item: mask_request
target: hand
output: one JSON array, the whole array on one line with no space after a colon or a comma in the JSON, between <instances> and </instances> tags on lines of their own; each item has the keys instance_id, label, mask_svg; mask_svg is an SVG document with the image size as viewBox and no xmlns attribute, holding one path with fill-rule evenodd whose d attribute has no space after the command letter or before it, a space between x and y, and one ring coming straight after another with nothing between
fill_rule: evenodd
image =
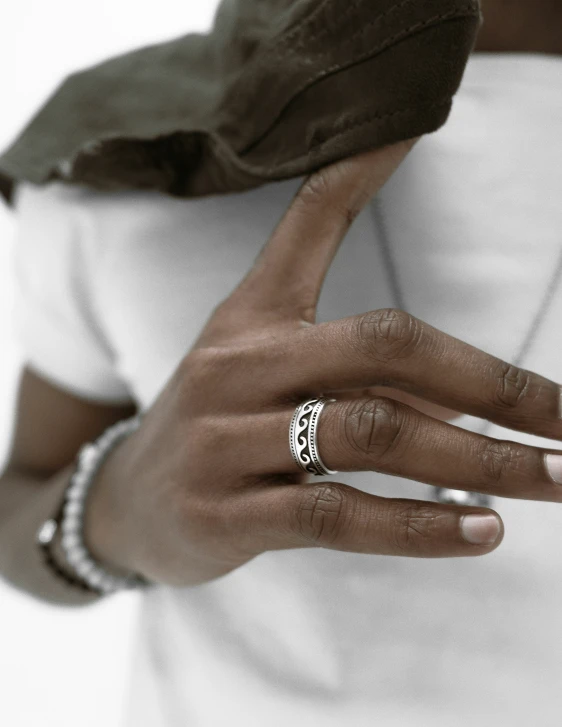
<instances>
[{"instance_id":1,"label":"hand","mask_svg":"<svg viewBox=\"0 0 562 727\"><path fill-rule=\"evenodd\" d=\"M521 431L555 439L562 439L562 419L558 418L559 385L537 374L519 369L437 329L400 310L384 309L321 324L314 324L319 293L334 254L355 216L390 176L412 146L412 140L380 149L328 166L307 179L244 281L214 312L193 349L186 355L136 432L112 453L95 483L86 523L86 539L95 556L117 568L136 571L155 581L180 586L201 583L236 569L266 550L320 546L346 551L418 557L478 556L489 552L503 539L502 520L490 509L371 495L337 482L309 482L291 458L288 440L289 425L297 404L321 392L338 400L326 405L319 422L319 450L327 467L341 471L364 470L384 472L430 484L514 498L562 502L562 488L549 477L543 456L548 450L474 434L431 417L389 397L380 396L381 387L387 387ZM466 514L490 515L488 544L473 545L462 538L461 521Z\"/></svg>"}]
</instances>

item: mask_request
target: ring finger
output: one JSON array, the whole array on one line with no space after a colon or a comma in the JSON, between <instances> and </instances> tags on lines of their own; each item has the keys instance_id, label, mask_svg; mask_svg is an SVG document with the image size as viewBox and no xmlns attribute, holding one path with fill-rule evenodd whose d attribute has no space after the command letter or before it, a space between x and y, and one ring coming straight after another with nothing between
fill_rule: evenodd
<instances>
[{"instance_id":1,"label":"ring finger","mask_svg":"<svg viewBox=\"0 0 562 727\"><path fill-rule=\"evenodd\" d=\"M551 469L562 452L524 445L510 440L501 440L477 434L428 416L413 408L391 398L373 396L365 398L327 402L318 421L318 449L322 460L329 469L339 471L378 471L438 486L473 491L511 498L562 502L562 485L556 482L556 469ZM272 444L261 449L263 459L257 458L253 464L262 471L274 474L301 472L290 452L288 433L293 410L268 417L268 441ZM263 421L260 426L263 437Z\"/></svg>"}]
</instances>

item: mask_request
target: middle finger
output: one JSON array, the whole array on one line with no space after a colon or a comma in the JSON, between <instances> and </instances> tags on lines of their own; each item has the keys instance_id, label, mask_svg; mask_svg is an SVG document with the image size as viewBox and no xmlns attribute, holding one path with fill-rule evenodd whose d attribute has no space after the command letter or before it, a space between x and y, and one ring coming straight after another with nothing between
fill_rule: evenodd
<instances>
[{"instance_id":1,"label":"middle finger","mask_svg":"<svg viewBox=\"0 0 562 727\"><path fill-rule=\"evenodd\" d=\"M560 409L561 388L558 384L538 374L512 365L440 330L401 310L381 309L363 315L332 321L296 331L269 352L268 381L271 388L270 395L279 401L302 400L310 395L378 385L391 386L455 411L483 418L508 428L554 439L562 439L562 421Z\"/></svg>"},{"instance_id":2,"label":"middle finger","mask_svg":"<svg viewBox=\"0 0 562 727\"><path fill-rule=\"evenodd\" d=\"M378 471L441 487L471 491L511 498L562 502L562 487L550 476L545 459L546 454L562 455L560 451L529 446L510 440L501 440L474 433L426 415L394 399L374 396L361 399L341 400L326 403L318 423L318 449L324 464L330 469L341 471ZM256 439L267 431L267 444L253 463L258 470L273 474L301 472L291 456L288 440L289 426L293 411L286 411L268 415L267 425L260 420L261 435L256 432Z\"/></svg>"}]
</instances>

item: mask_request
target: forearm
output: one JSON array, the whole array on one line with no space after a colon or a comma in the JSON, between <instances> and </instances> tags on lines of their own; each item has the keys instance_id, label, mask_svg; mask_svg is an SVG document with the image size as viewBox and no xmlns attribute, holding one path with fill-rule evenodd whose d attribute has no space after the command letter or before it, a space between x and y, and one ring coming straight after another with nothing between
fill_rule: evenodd
<instances>
[{"instance_id":1,"label":"forearm","mask_svg":"<svg viewBox=\"0 0 562 727\"><path fill-rule=\"evenodd\" d=\"M100 600L97 596L84 592L67 584L56 576L45 564L36 542L36 533L42 523L54 515L61 503L73 469L71 465L48 479L8 469L0 479L0 575L18 588L42 600L61 605L84 605ZM64 559L57 536L54 546L55 555L58 563L64 566Z\"/></svg>"}]
</instances>

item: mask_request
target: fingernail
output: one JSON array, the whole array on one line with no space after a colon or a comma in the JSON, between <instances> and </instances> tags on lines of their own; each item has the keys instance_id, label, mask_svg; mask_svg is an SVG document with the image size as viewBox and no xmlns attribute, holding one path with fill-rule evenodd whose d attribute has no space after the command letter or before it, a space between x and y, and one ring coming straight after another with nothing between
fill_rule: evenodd
<instances>
[{"instance_id":1,"label":"fingernail","mask_svg":"<svg viewBox=\"0 0 562 727\"><path fill-rule=\"evenodd\" d=\"M554 454L545 454L545 460L546 468L552 480L556 483L562 485L562 455Z\"/></svg>"},{"instance_id":2,"label":"fingernail","mask_svg":"<svg viewBox=\"0 0 562 727\"><path fill-rule=\"evenodd\" d=\"M484 515L471 514L465 515L461 518L461 532L465 540L471 544L484 545L490 545L496 541L500 531L500 524L499 520L495 515L489 514Z\"/></svg>"}]
</instances>

